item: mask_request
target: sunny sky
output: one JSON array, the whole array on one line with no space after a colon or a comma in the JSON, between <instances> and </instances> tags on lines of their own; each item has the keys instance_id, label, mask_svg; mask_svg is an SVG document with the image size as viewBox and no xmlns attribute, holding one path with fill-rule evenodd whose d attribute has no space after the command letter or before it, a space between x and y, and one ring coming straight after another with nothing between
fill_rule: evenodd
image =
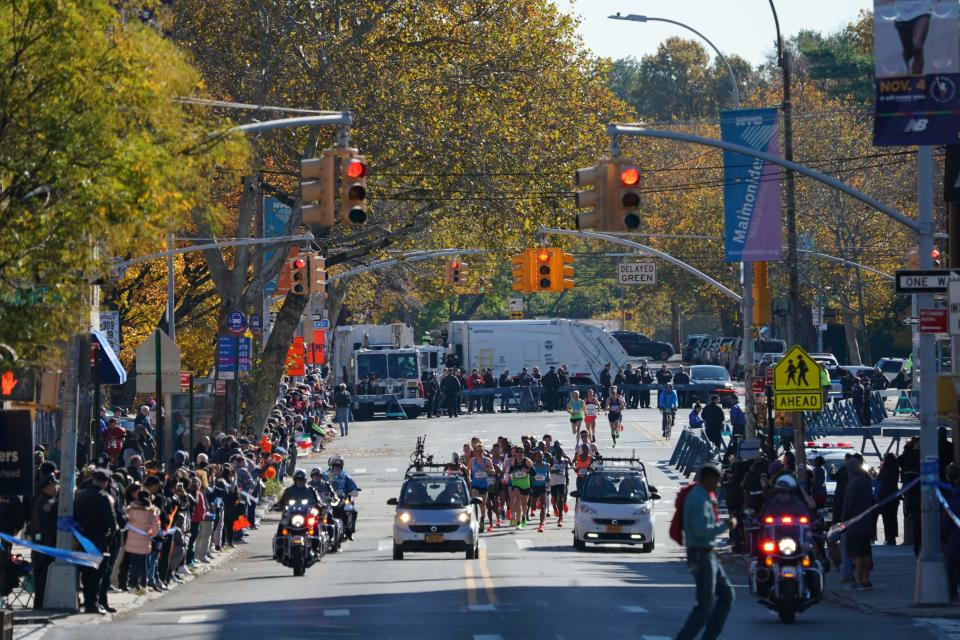
<instances>
[{"instance_id":1,"label":"sunny sky","mask_svg":"<svg viewBox=\"0 0 960 640\"><path fill-rule=\"evenodd\" d=\"M562 9L570 8L582 18L580 30L586 45L599 55L616 58L632 55L638 57L654 52L660 42L674 35L697 39L694 34L681 27L662 23L639 23L611 20L606 17L615 13L637 14L670 19L684 23L699 31L713 42L725 54L738 54L755 65L761 63L774 47L775 33L773 18L767 0L605 0L555 0ZM782 32L785 38L805 28L828 32L837 30L856 17L860 10L872 8L874 0L775 0Z\"/></svg>"}]
</instances>

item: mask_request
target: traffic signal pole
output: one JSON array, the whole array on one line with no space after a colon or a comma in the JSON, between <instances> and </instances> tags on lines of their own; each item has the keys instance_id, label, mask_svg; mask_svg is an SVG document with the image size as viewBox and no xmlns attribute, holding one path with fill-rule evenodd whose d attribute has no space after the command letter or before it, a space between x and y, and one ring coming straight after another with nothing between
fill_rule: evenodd
<instances>
[{"instance_id":1,"label":"traffic signal pole","mask_svg":"<svg viewBox=\"0 0 960 640\"><path fill-rule=\"evenodd\" d=\"M603 233L591 231L582 231L545 227L541 226L537 232L537 236L552 235L559 235L600 240L637 250L639 253L661 258L706 282L737 302L741 304L743 297L708 275L688 264L664 252L628 239Z\"/></svg>"},{"instance_id":2,"label":"traffic signal pole","mask_svg":"<svg viewBox=\"0 0 960 640\"><path fill-rule=\"evenodd\" d=\"M763 152L741 145L686 133L649 129L641 125L610 123L607 128L608 134L614 141L624 135L666 139L722 149L769 162L813 179L854 198L898 222L917 234L917 246L920 269L931 269L934 237L932 184L932 151L930 146L917 147L918 218L914 219L895 209L842 182L808 167L775 155ZM938 476L935 469L932 474L922 474L922 550L917 567L914 600L918 605L939 605L948 603L946 578L940 550L939 517L935 483ZM920 334L919 341L921 452L923 464L933 467L938 459L936 399L936 358L933 334ZM919 294L919 308L933 308L932 294Z\"/></svg>"}]
</instances>

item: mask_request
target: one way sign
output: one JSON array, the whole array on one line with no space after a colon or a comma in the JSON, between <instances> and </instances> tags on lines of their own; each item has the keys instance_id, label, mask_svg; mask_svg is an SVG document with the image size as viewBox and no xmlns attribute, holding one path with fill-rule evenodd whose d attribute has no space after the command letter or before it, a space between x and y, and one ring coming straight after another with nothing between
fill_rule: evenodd
<instances>
[{"instance_id":1,"label":"one way sign","mask_svg":"<svg viewBox=\"0 0 960 640\"><path fill-rule=\"evenodd\" d=\"M932 270L920 271L913 270L909 271L896 271L896 293L901 294L928 293L947 293L948 285L951 274L951 270Z\"/></svg>"}]
</instances>

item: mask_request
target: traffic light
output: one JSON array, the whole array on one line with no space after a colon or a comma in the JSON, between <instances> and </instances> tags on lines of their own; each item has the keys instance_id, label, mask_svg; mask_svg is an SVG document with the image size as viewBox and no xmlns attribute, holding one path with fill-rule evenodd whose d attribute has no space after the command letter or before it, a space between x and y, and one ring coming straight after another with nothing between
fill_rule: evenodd
<instances>
[{"instance_id":1,"label":"traffic light","mask_svg":"<svg viewBox=\"0 0 960 640\"><path fill-rule=\"evenodd\" d=\"M290 292L296 295L308 295L310 290L309 284L308 273L309 254L302 253L289 260L290 282Z\"/></svg>"},{"instance_id":2,"label":"traffic light","mask_svg":"<svg viewBox=\"0 0 960 640\"><path fill-rule=\"evenodd\" d=\"M301 160L301 201L302 223L306 225L317 225L325 227L331 227L335 224L334 157L332 150L327 149L322 152L321 157Z\"/></svg>"},{"instance_id":3,"label":"traffic light","mask_svg":"<svg viewBox=\"0 0 960 640\"><path fill-rule=\"evenodd\" d=\"M575 259L573 255L556 248L557 249L550 249L550 285L549 290L555 292L561 292L574 287L574 268L571 266Z\"/></svg>"},{"instance_id":4,"label":"traffic light","mask_svg":"<svg viewBox=\"0 0 960 640\"><path fill-rule=\"evenodd\" d=\"M325 265L325 258L318 253L311 253L309 257L310 273L310 283L309 290L311 295L326 297L326 291L327 277Z\"/></svg>"},{"instance_id":5,"label":"traffic light","mask_svg":"<svg viewBox=\"0 0 960 640\"><path fill-rule=\"evenodd\" d=\"M753 311L752 318L754 326L766 326L771 324L771 294L769 286L768 262L756 262L752 263L753 273Z\"/></svg>"},{"instance_id":6,"label":"traffic light","mask_svg":"<svg viewBox=\"0 0 960 640\"><path fill-rule=\"evenodd\" d=\"M532 258L536 250L534 249L526 249L522 253L511 258L513 265L513 283L512 287L514 291L529 293L536 291L535 284L535 269L532 264Z\"/></svg>"},{"instance_id":7,"label":"traffic light","mask_svg":"<svg viewBox=\"0 0 960 640\"><path fill-rule=\"evenodd\" d=\"M453 260L447 264L447 282L461 287L466 285L467 264L458 260Z\"/></svg>"},{"instance_id":8,"label":"traffic light","mask_svg":"<svg viewBox=\"0 0 960 640\"><path fill-rule=\"evenodd\" d=\"M541 248L539 249L534 249L535 261L536 268L534 282L534 291L538 292L543 291L549 291L551 287L553 275L552 268L552 249Z\"/></svg>"},{"instance_id":9,"label":"traffic light","mask_svg":"<svg viewBox=\"0 0 960 640\"><path fill-rule=\"evenodd\" d=\"M577 209L592 208L590 212L577 214L576 227L580 230L590 229L605 230L604 224L607 218L607 183L608 161L603 159L592 167L581 168L576 171L576 185L581 187L590 186L591 189L582 190L575 192L575 205Z\"/></svg>"},{"instance_id":10,"label":"traffic light","mask_svg":"<svg viewBox=\"0 0 960 640\"><path fill-rule=\"evenodd\" d=\"M628 159L619 158L613 163L613 171L608 171L608 179L611 183L610 188L612 206L608 214L607 231L632 231L640 227L640 217L637 210L640 204L640 171L636 164Z\"/></svg>"},{"instance_id":11,"label":"traffic light","mask_svg":"<svg viewBox=\"0 0 960 640\"><path fill-rule=\"evenodd\" d=\"M340 222L348 226L359 226L365 224L367 220L367 187L366 180L368 173L368 167L364 156L358 155L356 149L350 149L348 155L342 156L340 170L341 175Z\"/></svg>"}]
</instances>

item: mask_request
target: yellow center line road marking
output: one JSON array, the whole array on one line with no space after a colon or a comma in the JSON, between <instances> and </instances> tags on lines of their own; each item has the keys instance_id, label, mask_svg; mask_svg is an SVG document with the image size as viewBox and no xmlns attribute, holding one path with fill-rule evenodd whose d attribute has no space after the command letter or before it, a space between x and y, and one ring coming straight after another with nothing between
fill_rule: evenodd
<instances>
[{"instance_id":1,"label":"yellow center line road marking","mask_svg":"<svg viewBox=\"0 0 960 640\"><path fill-rule=\"evenodd\" d=\"M497 598L492 580L487 563L487 556L486 547L484 546L479 549L479 563L480 573L482 577L486 592L488 601L492 605L497 605Z\"/></svg>"},{"instance_id":2,"label":"yellow center line road marking","mask_svg":"<svg viewBox=\"0 0 960 640\"><path fill-rule=\"evenodd\" d=\"M468 560L465 563L465 578L467 589L468 607L474 607L477 605L477 600L476 583L472 565L472 561Z\"/></svg>"},{"instance_id":3,"label":"yellow center line road marking","mask_svg":"<svg viewBox=\"0 0 960 640\"><path fill-rule=\"evenodd\" d=\"M630 426L649 438L652 441L659 444L666 444L669 442L661 436L663 435L657 435L649 431L644 427L632 422L631 421Z\"/></svg>"}]
</instances>

